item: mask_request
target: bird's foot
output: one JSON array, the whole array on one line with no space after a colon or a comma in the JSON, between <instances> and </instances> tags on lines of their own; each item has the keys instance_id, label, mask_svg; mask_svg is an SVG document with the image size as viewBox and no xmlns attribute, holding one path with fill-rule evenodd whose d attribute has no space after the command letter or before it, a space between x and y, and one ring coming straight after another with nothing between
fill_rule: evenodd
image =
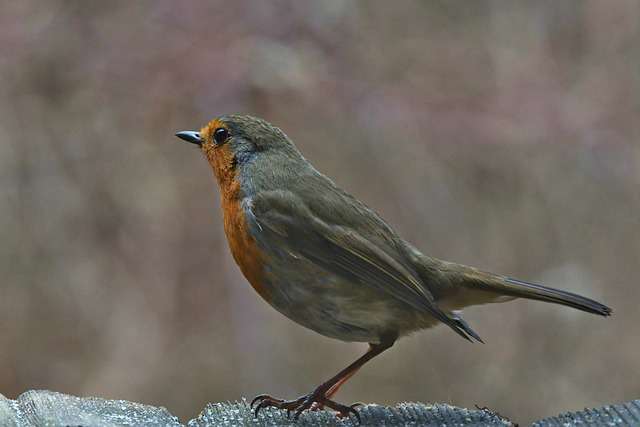
<instances>
[{"instance_id":1,"label":"bird's foot","mask_svg":"<svg viewBox=\"0 0 640 427\"><path fill-rule=\"evenodd\" d=\"M309 409L311 411L325 410L325 406L329 406L328 404L315 402L312 405ZM364 406L364 403L358 402L348 406L349 408L354 409L360 406ZM348 414L344 415L344 414L337 413L339 414L336 414L339 418L348 417ZM329 398L325 399L331 402L332 402ZM355 412L349 411L349 413L353 413ZM338 403L334 402L332 403L336 404Z\"/></svg>"},{"instance_id":2,"label":"bird's foot","mask_svg":"<svg viewBox=\"0 0 640 427\"><path fill-rule=\"evenodd\" d=\"M326 390L320 387L309 394L294 400L287 401L280 399L274 398L268 395L260 395L253 399L250 406L253 410L255 404L254 416L257 416L261 409L268 407L274 407L286 410L289 417L292 411L294 414L294 419L298 419L302 413L306 410L314 411L323 409L327 407L335 411L339 418L349 417L352 413L360 423L360 417L355 408L363 404L359 403L348 406L341 404L331 400L326 396Z\"/></svg>"}]
</instances>

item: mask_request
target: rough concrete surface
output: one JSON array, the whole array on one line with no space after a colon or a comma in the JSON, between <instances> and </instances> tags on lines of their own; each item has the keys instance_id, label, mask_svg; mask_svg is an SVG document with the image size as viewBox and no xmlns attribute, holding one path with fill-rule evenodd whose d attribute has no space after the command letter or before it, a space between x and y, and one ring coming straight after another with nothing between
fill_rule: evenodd
<instances>
[{"instance_id":1,"label":"rough concrete surface","mask_svg":"<svg viewBox=\"0 0 640 427\"><path fill-rule=\"evenodd\" d=\"M36 390L23 393L14 401L0 395L0 427L63 426L92 426L100 427L123 426L183 426L180 420L163 407L157 407L121 400L109 400L91 397L83 398L45 390ZM359 408L361 426L503 426L515 425L516 419L512 422L487 409L463 409L444 404L401 403L392 408L371 404ZM348 426L359 425L354 417L339 420L329 411L305 412L297 422L287 417L286 412L269 408L262 411L256 419L245 400L239 402L209 403L198 416L185 424L189 427L229 426L286 426L290 425L313 426ZM625 403L554 416L535 422L531 427L610 426L640 426L640 399Z\"/></svg>"}]
</instances>

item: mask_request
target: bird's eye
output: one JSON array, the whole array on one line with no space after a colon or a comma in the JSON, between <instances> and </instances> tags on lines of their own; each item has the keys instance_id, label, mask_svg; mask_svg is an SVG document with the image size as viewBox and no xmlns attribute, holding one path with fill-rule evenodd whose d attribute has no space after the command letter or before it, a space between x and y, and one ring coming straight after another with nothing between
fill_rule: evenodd
<instances>
[{"instance_id":1,"label":"bird's eye","mask_svg":"<svg viewBox=\"0 0 640 427\"><path fill-rule=\"evenodd\" d=\"M229 133L227 129L222 127L215 129L213 136L214 141L216 145L220 145L224 143L228 138L229 137Z\"/></svg>"}]
</instances>

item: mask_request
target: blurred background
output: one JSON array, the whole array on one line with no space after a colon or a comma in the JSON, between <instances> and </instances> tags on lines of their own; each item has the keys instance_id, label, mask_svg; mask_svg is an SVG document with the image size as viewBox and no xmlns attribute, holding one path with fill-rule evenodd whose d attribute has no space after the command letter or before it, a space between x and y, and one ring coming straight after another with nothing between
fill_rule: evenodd
<instances>
[{"instance_id":1,"label":"blurred background","mask_svg":"<svg viewBox=\"0 0 640 427\"><path fill-rule=\"evenodd\" d=\"M340 393L337 400L391 404L401 401L443 402L466 407L487 406L522 423L547 415L640 397L638 278L640 243L640 2L633 0L596 0L517 2L482 1L344 2L253 1L180 3L165 1L130 2L34 1L5 2L0 8L0 390L8 398L34 388L162 405L185 420L196 415L207 402L249 398L264 392L291 398L307 392L363 353L367 346L333 341L292 323L261 300L241 275L226 246L212 172L196 148L173 137L177 130L198 129L216 114L239 112L262 116L283 129L318 168L375 209L426 254L588 295L614 307L614 317L605 319L561 307L523 301L466 309L465 318L488 344L472 346L444 327L412 335L366 366Z\"/></svg>"}]
</instances>

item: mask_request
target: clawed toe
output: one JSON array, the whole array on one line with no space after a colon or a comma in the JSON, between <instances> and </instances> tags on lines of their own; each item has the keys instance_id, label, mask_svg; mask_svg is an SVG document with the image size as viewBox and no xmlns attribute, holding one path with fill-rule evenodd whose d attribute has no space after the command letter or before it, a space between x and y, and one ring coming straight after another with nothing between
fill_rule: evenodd
<instances>
[{"instance_id":1,"label":"clawed toe","mask_svg":"<svg viewBox=\"0 0 640 427\"><path fill-rule=\"evenodd\" d=\"M337 417L342 418L348 418L352 414L355 416L359 424L361 421L360 416L358 412L357 412L355 408L362 405L361 403L357 403L348 406L326 399L323 404L337 412L336 413Z\"/></svg>"},{"instance_id":2,"label":"clawed toe","mask_svg":"<svg viewBox=\"0 0 640 427\"><path fill-rule=\"evenodd\" d=\"M254 409L253 408L255 404L267 399L274 399L269 396L270 395L264 394L256 396L250 403L250 408Z\"/></svg>"},{"instance_id":3,"label":"clawed toe","mask_svg":"<svg viewBox=\"0 0 640 427\"><path fill-rule=\"evenodd\" d=\"M294 400L290 401L286 401L282 399L274 398L270 396L265 394L266 395L260 395L254 398L250 404L250 406L254 411L255 418L263 408L270 407L275 407L279 409L287 410L288 417L292 410L297 409L300 404L305 398L301 398Z\"/></svg>"},{"instance_id":4,"label":"clawed toe","mask_svg":"<svg viewBox=\"0 0 640 427\"><path fill-rule=\"evenodd\" d=\"M348 406L338 403L327 398L324 394L324 390L317 390L307 395L299 398L295 400L287 401L266 395L259 395L252 400L250 406L254 411L254 416L257 417L259 413L263 408L270 407L274 407L287 411L287 416L294 411L294 419L298 419L302 413L306 410L314 411L323 409L325 406L335 411L338 418L346 418L353 414L360 423L360 417L355 408L363 404L358 403Z\"/></svg>"}]
</instances>

